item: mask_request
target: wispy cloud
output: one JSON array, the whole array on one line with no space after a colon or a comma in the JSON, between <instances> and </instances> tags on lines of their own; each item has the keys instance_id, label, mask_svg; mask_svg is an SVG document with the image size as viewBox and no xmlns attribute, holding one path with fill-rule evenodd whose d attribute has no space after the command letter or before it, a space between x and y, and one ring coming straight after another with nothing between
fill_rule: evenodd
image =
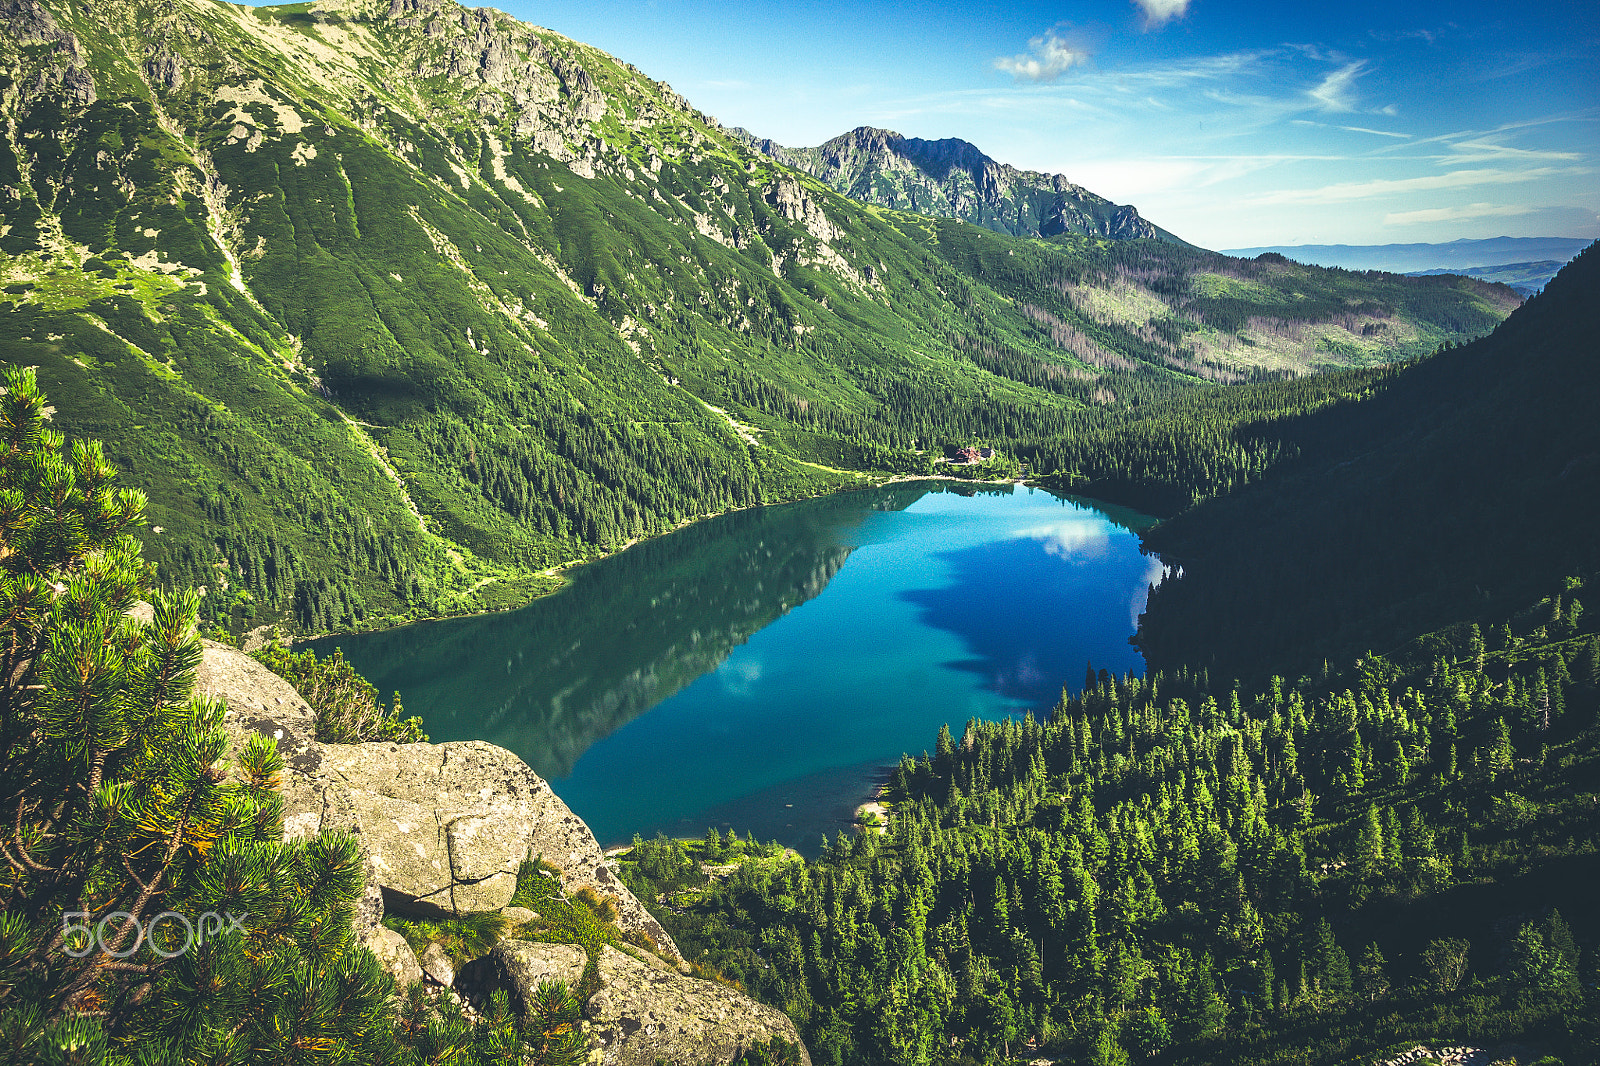
<instances>
[{"instance_id":1,"label":"wispy cloud","mask_svg":"<svg viewBox=\"0 0 1600 1066\"><path fill-rule=\"evenodd\" d=\"M1009 57L998 57L993 62L994 68L1011 74L1018 82L1054 82L1073 67L1087 63L1093 54L1084 43L1052 27L1044 35L1030 39L1028 53Z\"/></svg>"},{"instance_id":2,"label":"wispy cloud","mask_svg":"<svg viewBox=\"0 0 1600 1066\"><path fill-rule=\"evenodd\" d=\"M1487 203L1477 203L1468 205L1385 214L1383 221L1385 225L1408 225L1426 223L1461 221L1489 217L1512 216L1533 213L1533 207L1518 205L1498 205Z\"/></svg>"},{"instance_id":3,"label":"wispy cloud","mask_svg":"<svg viewBox=\"0 0 1600 1066\"><path fill-rule=\"evenodd\" d=\"M1143 11L1145 30L1158 28L1168 22L1186 16L1189 0L1132 0Z\"/></svg>"},{"instance_id":4,"label":"wispy cloud","mask_svg":"<svg viewBox=\"0 0 1600 1066\"><path fill-rule=\"evenodd\" d=\"M1341 125L1324 123L1306 119L1293 119L1290 124L1296 125L1368 134L1390 138L1405 139L1410 139L1412 135L1407 133L1379 130L1365 127Z\"/></svg>"},{"instance_id":5,"label":"wispy cloud","mask_svg":"<svg viewBox=\"0 0 1600 1066\"><path fill-rule=\"evenodd\" d=\"M1584 158L1580 152L1522 149L1480 140L1465 140L1450 145L1452 154L1443 158L1451 162L1522 162L1538 160L1545 161L1574 161Z\"/></svg>"},{"instance_id":6,"label":"wispy cloud","mask_svg":"<svg viewBox=\"0 0 1600 1066\"><path fill-rule=\"evenodd\" d=\"M1350 112L1355 110L1354 95L1354 84L1367 65L1367 60L1357 60L1346 64L1339 69L1328 74L1319 85L1308 93L1322 110L1333 112Z\"/></svg>"},{"instance_id":7,"label":"wispy cloud","mask_svg":"<svg viewBox=\"0 0 1600 1066\"><path fill-rule=\"evenodd\" d=\"M1491 168L1459 170L1437 175L1427 175L1409 178L1338 183L1317 188L1277 190L1254 198L1253 202L1263 204L1331 204L1415 192L1479 186L1523 183L1563 173L1582 173L1584 168L1556 168L1542 167L1516 171Z\"/></svg>"}]
</instances>

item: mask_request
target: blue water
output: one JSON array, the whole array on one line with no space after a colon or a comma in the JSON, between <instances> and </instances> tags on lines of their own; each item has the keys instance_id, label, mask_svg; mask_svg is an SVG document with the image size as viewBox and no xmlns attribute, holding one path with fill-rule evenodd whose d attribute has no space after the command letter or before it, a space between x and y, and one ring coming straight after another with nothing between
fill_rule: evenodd
<instances>
[{"instance_id":1,"label":"blue water","mask_svg":"<svg viewBox=\"0 0 1600 1066\"><path fill-rule=\"evenodd\" d=\"M699 836L710 823L814 852L901 756L931 749L941 723L959 735L966 721L1050 710L1064 689L1080 687L1086 668L1142 672L1143 661L1128 641L1161 563L1141 553L1136 532L1150 522L1142 515L1025 488L952 491L927 483L895 486L723 516L575 571L570 587L522 611L334 640L383 693L397 688L435 740L483 739L512 749L543 775L604 843L625 842L633 833Z\"/></svg>"}]
</instances>

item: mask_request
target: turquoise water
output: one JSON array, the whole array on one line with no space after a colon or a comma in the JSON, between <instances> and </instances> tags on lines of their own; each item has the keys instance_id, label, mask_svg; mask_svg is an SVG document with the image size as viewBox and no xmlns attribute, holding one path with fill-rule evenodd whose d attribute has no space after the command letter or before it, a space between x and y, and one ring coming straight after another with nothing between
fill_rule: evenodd
<instances>
[{"instance_id":1,"label":"turquoise water","mask_svg":"<svg viewBox=\"0 0 1600 1066\"><path fill-rule=\"evenodd\" d=\"M657 832L699 836L712 823L814 852L901 755L930 749L943 722L958 736L966 720L1048 711L1065 687L1081 686L1086 663L1119 673L1144 667L1129 639L1161 564L1141 553L1136 532L1151 520L1128 511L1037 490L919 484L869 490L722 516L579 569L566 589L523 610L319 642L321 652L336 644L382 692L401 691L408 714L421 714L434 741L482 739L507 747L525 759L607 844Z\"/></svg>"}]
</instances>

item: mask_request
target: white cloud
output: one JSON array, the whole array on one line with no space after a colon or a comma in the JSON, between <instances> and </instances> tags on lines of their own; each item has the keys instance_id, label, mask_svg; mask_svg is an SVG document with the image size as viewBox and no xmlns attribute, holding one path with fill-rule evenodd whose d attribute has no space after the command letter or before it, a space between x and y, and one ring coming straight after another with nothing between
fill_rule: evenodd
<instances>
[{"instance_id":1,"label":"white cloud","mask_svg":"<svg viewBox=\"0 0 1600 1066\"><path fill-rule=\"evenodd\" d=\"M1087 63L1092 55L1086 48L1059 34L1054 28L1041 36L1030 39L1030 53L1009 57L998 57L993 62L994 68L1012 74L1017 81L1042 82L1053 82L1070 69Z\"/></svg>"},{"instance_id":2,"label":"white cloud","mask_svg":"<svg viewBox=\"0 0 1600 1066\"><path fill-rule=\"evenodd\" d=\"M1186 15L1189 0L1134 0L1134 3L1144 12L1146 29L1157 28L1168 22Z\"/></svg>"},{"instance_id":3,"label":"white cloud","mask_svg":"<svg viewBox=\"0 0 1600 1066\"><path fill-rule=\"evenodd\" d=\"M1327 75L1318 87L1307 92L1322 110L1334 112L1349 112L1355 110L1353 95L1354 82L1363 73L1367 60L1356 60Z\"/></svg>"},{"instance_id":4,"label":"white cloud","mask_svg":"<svg viewBox=\"0 0 1600 1066\"><path fill-rule=\"evenodd\" d=\"M1363 133L1392 138L1409 139L1412 135L1405 133L1378 130L1364 127L1348 126L1337 126L1338 129L1349 132Z\"/></svg>"},{"instance_id":5,"label":"white cloud","mask_svg":"<svg viewBox=\"0 0 1600 1066\"><path fill-rule=\"evenodd\" d=\"M1453 163L1464 162L1551 160L1574 161L1584 158L1581 154L1567 151L1532 150L1516 148L1504 145L1475 140L1457 142L1450 145L1453 155L1443 158Z\"/></svg>"},{"instance_id":6,"label":"white cloud","mask_svg":"<svg viewBox=\"0 0 1600 1066\"><path fill-rule=\"evenodd\" d=\"M1385 214L1384 225L1408 225L1425 223L1457 221L1491 217L1512 216L1532 213L1534 209L1526 206L1512 205L1497 205L1486 203L1478 203L1461 206Z\"/></svg>"},{"instance_id":7,"label":"white cloud","mask_svg":"<svg viewBox=\"0 0 1600 1066\"><path fill-rule=\"evenodd\" d=\"M1410 139L1412 135L1407 133L1379 130L1366 127L1338 125L1333 125L1306 119L1292 119L1291 124L1296 125L1361 133L1400 139Z\"/></svg>"}]
</instances>

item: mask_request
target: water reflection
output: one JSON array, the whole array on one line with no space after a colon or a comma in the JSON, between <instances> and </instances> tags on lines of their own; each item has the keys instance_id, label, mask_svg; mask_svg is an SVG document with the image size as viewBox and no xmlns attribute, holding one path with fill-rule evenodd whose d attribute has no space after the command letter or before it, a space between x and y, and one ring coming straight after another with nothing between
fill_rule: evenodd
<instances>
[{"instance_id":1,"label":"water reflection","mask_svg":"<svg viewBox=\"0 0 1600 1066\"><path fill-rule=\"evenodd\" d=\"M1139 553L1136 541L1126 535L1147 528L1153 520L1129 510L1062 497L1060 517L1017 527L1004 537L939 553L951 579L942 587L904 590L899 596L921 608L921 624L956 634L973 656L946 664L979 676L984 689L1044 711L1054 704L1064 686L1076 690L1087 662L1116 674L1143 669L1142 657L1127 639L1145 602L1149 585L1161 581L1160 560ZM1041 553L1051 559L1051 565L1042 565Z\"/></svg>"},{"instance_id":2,"label":"water reflection","mask_svg":"<svg viewBox=\"0 0 1600 1066\"><path fill-rule=\"evenodd\" d=\"M330 638L311 644L323 655L338 645L383 694L400 690L408 713L421 715L434 742L480 738L513 750L544 778L564 778L589 747L723 663L730 652L768 624L821 593L851 555L847 530L873 512L904 510L928 491L928 485L907 484L843 494L794 506L758 508L703 522L576 571L567 588L516 612L446 621L357 637ZM760 679L760 663L742 662L717 677L731 696L746 692Z\"/></svg>"}]
</instances>

